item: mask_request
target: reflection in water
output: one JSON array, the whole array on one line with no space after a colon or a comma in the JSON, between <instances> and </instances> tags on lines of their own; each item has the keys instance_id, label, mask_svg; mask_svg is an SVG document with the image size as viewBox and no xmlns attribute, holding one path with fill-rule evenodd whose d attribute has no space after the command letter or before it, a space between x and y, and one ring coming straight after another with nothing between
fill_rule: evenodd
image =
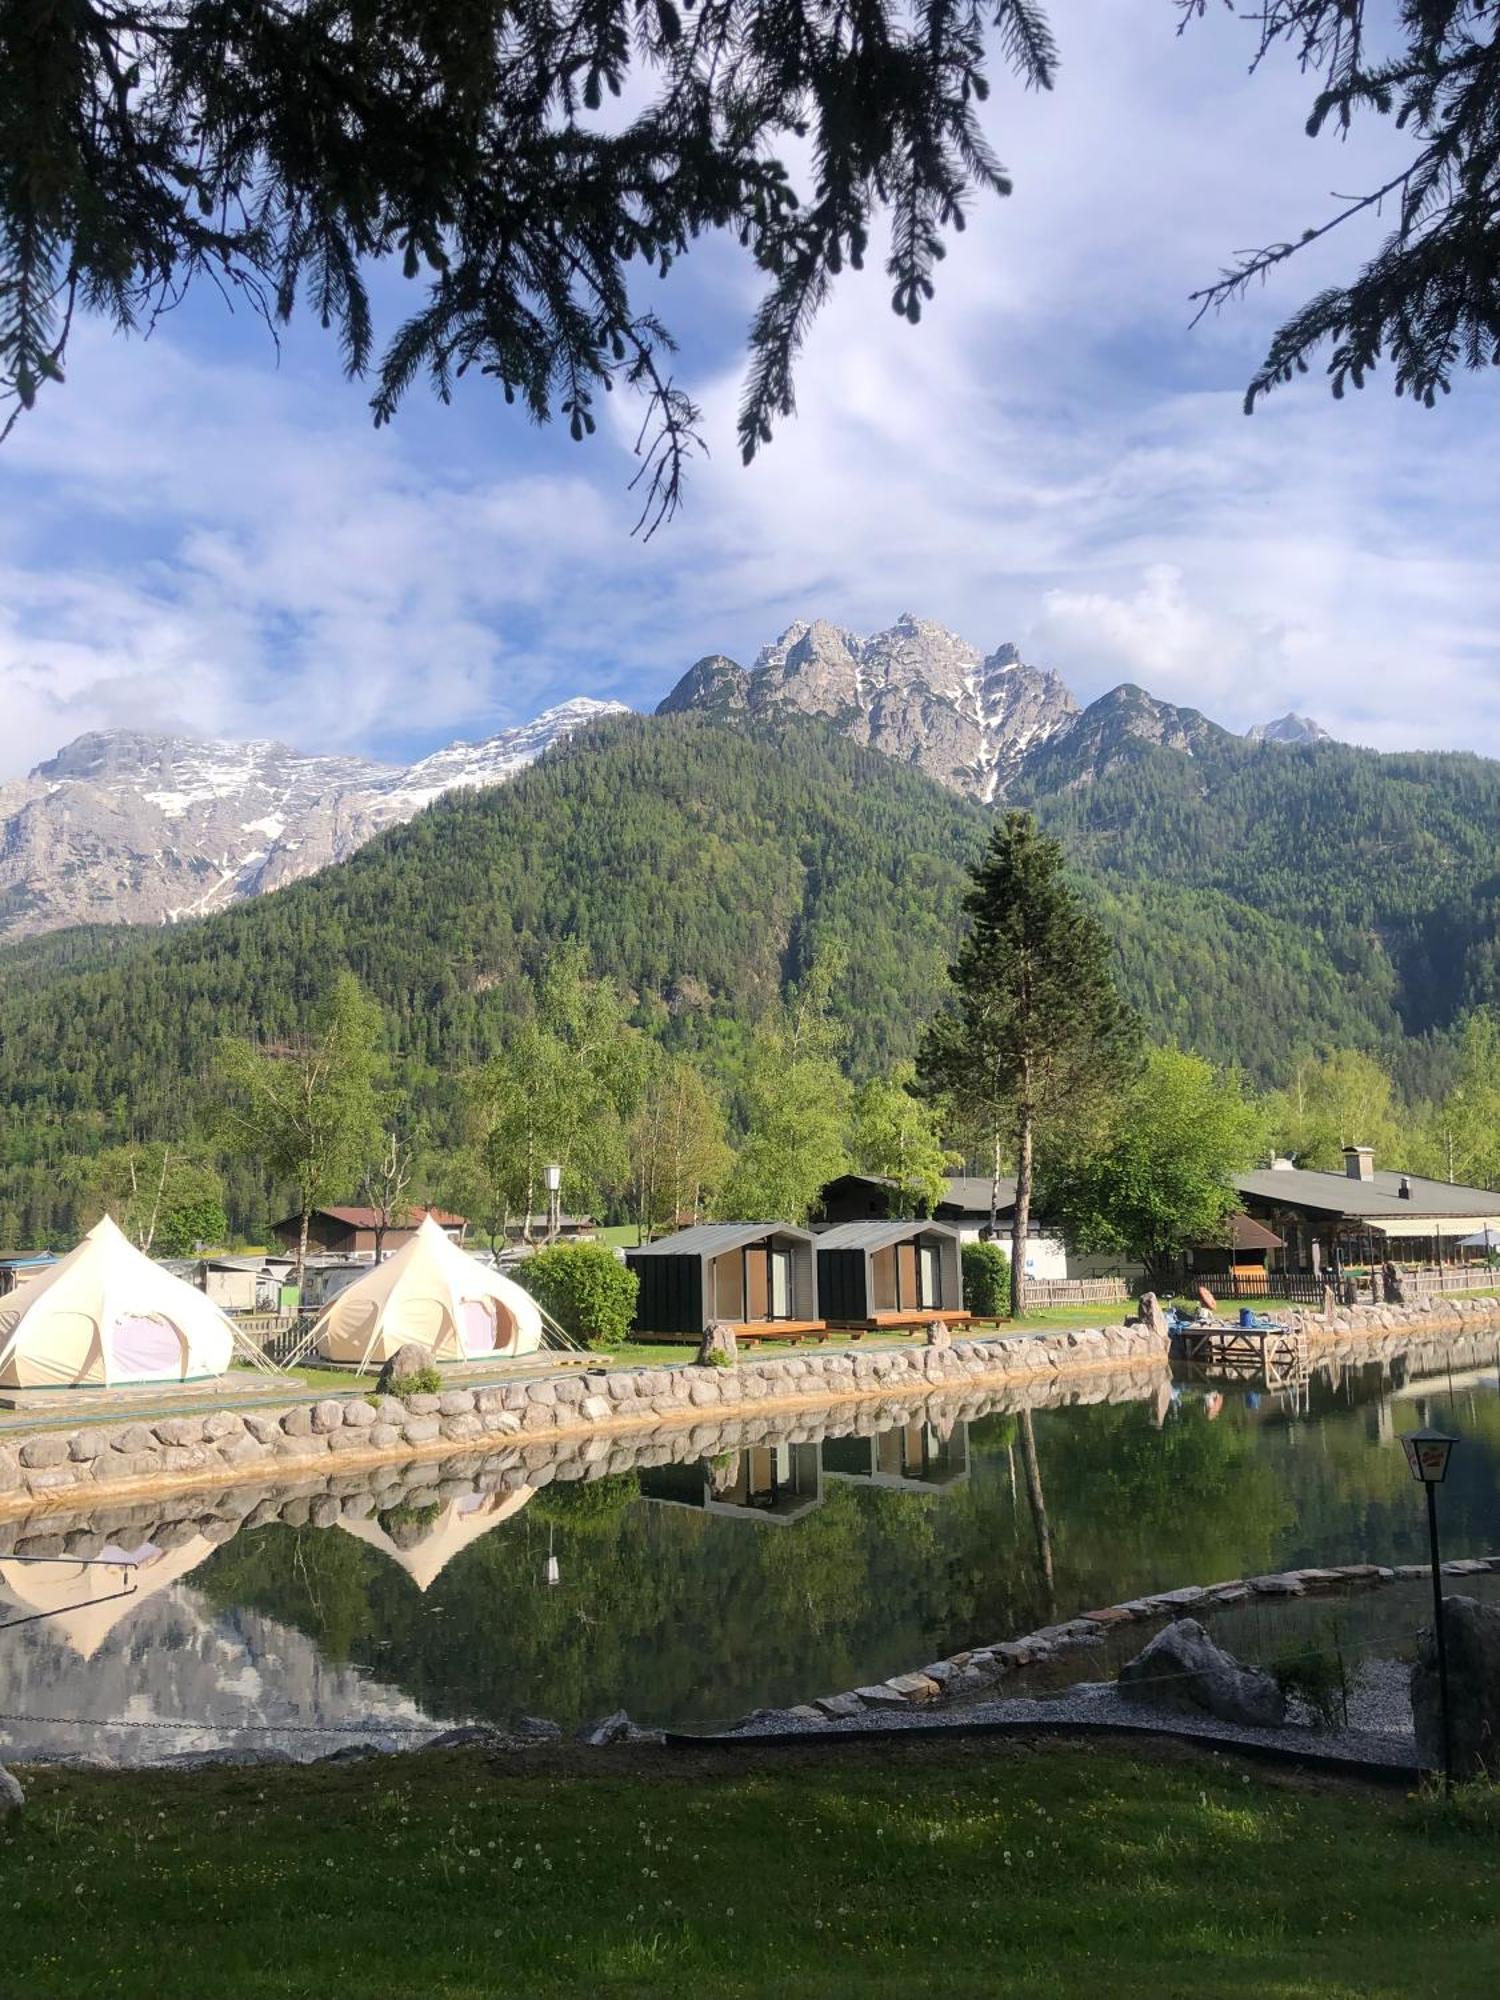
<instances>
[{"instance_id":1,"label":"reflection in water","mask_svg":"<svg viewBox=\"0 0 1500 2000\"><path fill-rule=\"evenodd\" d=\"M817 1445L785 1443L720 1454L717 1458L668 1464L644 1469L639 1476L639 1493L648 1501L697 1509L705 1513L787 1524L801 1519L822 1503L821 1463Z\"/></svg>"},{"instance_id":2,"label":"reflection in water","mask_svg":"<svg viewBox=\"0 0 1500 2000\"><path fill-rule=\"evenodd\" d=\"M874 1436L852 1436L824 1439L822 1446L822 1467L829 1477L856 1479L900 1489L931 1492L967 1478L969 1467L967 1423L951 1420L935 1422L926 1421L894 1426Z\"/></svg>"},{"instance_id":3,"label":"reflection in water","mask_svg":"<svg viewBox=\"0 0 1500 2000\"><path fill-rule=\"evenodd\" d=\"M420 1592L426 1592L446 1567L463 1549L521 1511L535 1496L535 1488L522 1487L508 1493L465 1493L443 1505L389 1508L370 1518L352 1518L342 1513L336 1525L401 1566Z\"/></svg>"},{"instance_id":4,"label":"reflection in water","mask_svg":"<svg viewBox=\"0 0 1500 2000\"><path fill-rule=\"evenodd\" d=\"M1424 1528L1394 1433L1427 1416L1462 1435L1444 1496L1445 1547L1455 1556L1500 1548L1500 1399L1493 1342L1314 1376L1296 1399L1170 1384L1161 1372L1056 1385L1049 1395L975 1394L847 1406L825 1422L769 1416L639 1439L506 1448L258 1493L241 1488L0 1525L0 1616L46 1607L59 1615L7 1634L0 1650L0 1713L88 1719L89 1729L0 1721L6 1744L127 1759L235 1740L328 1750L339 1738L299 1738L292 1726L349 1729L368 1736L532 1713L572 1724L622 1706L643 1720L711 1727L761 1705L809 1699L1141 1592L1308 1562L1422 1559ZM135 1596L96 1607L97 1577L77 1559L106 1553L142 1562ZM561 1584L545 1586L547 1555L557 1555Z\"/></svg>"}]
</instances>

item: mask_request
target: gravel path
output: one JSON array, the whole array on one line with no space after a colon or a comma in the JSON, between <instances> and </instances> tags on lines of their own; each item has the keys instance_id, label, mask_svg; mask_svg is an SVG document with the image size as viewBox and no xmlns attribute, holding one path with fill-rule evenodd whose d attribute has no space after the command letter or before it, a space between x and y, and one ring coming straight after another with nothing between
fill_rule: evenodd
<instances>
[{"instance_id":1,"label":"gravel path","mask_svg":"<svg viewBox=\"0 0 1500 2000\"><path fill-rule=\"evenodd\" d=\"M791 1711L764 1711L727 1734L730 1739L812 1737L868 1731L934 1730L973 1724L1097 1724L1145 1734L1188 1735L1227 1745L1239 1743L1414 1771L1421 1769L1414 1738L1408 1691L1409 1668L1395 1660L1366 1662L1351 1695L1348 1728L1322 1730L1303 1720L1278 1728L1255 1728L1225 1723L1211 1716L1160 1712L1120 1698L1113 1683L1080 1683L1056 1695L976 1701L959 1708L915 1708L867 1711L863 1716L842 1720L826 1718L820 1723Z\"/></svg>"}]
</instances>

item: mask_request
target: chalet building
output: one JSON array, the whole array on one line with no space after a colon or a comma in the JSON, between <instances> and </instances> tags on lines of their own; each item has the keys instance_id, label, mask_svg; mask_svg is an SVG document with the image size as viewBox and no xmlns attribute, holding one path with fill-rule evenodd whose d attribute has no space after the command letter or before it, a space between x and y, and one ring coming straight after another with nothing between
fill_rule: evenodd
<instances>
[{"instance_id":1,"label":"chalet building","mask_svg":"<svg viewBox=\"0 0 1500 2000\"><path fill-rule=\"evenodd\" d=\"M1344 1173L1301 1169L1282 1159L1265 1168L1233 1177L1246 1217L1263 1225L1281 1239L1281 1247L1270 1253L1270 1269L1316 1273L1338 1263L1452 1264L1483 1257L1488 1238L1500 1250L1500 1192L1438 1181L1393 1170L1378 1170L1371 1148L1346 1147Z\"/></svg>"},{"instance_id":2,"label":"chalet building","mask_svg":"<svg viewBox=\"0 0 1500 2000\"><path fill-rule=\"evenodd\" d=\"M381 1217L376 1209L359 1206L334 1206L315 1209L309 1223L308 1248L311 1253L344 1257L374 1254ZM402 1247L415 1236L426 1216L431 1216L454 1243L463 1243L468 1224L466 1218L434 1208L409 1209L385 1228L381 1247L386 1255ZM301 1218L295 1214L272 1225L277 1242L295 1253L300 1239Z\"/></svg>"},{"instance_id":3,"label":"chalet building","mask_svg":"<svg viewBox=\"0 0 1500 2000\"><path fill-rule=\"evenodd\" d=\"M818 1307L815 1237L810 1231L779 1223L716 1223L686 1229L625 1253L626 1264L640 1280L634 1328L641 1333L698 1337L712 1321L728 1322L745 1337L777 1337L824 1330Z\"/></svg>"},{"instance_id":4,"label":"chalet building","mask_svg":"<svg viewBox=\"0 0 1500 2000\"><path fill-rule=\"evenodd\" d=\"M1189 1253L1187 1262L1188 1274L1195 1280L1215 1285L1231 1293L1235 1284L1256 1284L1268 1279L1272 1258L1285 1250L1284 1240L1271 1229L1241 1211L1228 1217L1226 1242L1195 1246Z\"/></svg>"},{"instance_id":5,"label":"chalet building","mask_svg":"<svg viewBox=\"0 0 1500 2000\"><path fill-rule=\"evenodd\" d=\"M819 1312L832 1325L865 1328L918 1325L938 1319L963 1321L959 1230L949 1224L919 1221L863 1221L841 1224L817 1236Z\"/></svg>"}]
</instances>

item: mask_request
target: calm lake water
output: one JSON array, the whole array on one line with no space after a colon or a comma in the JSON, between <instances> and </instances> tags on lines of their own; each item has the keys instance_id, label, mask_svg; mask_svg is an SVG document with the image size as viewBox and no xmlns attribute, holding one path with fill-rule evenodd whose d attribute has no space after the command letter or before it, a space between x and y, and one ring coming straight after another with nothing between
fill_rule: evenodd
<instances>
[{"instance_id":1,"label":"calm lake water","mask_svg":"<svg viewBox=\"0 0 1500 2000\"><path fill-rule=\"evenodd\" d=\"M1017 1398L931 1402L870 1434L807 1435L708 1458L687 1456L587 1480L528 1472L509 1454L385 1471L380 1484L178 1500L168 1517L141 1507L11 1525L0 1532L0 1624L43 1608L58 1615L0 1632L0 1739L8 1748L132 1760L233 1743L328 1751L347 1735L394 1739L421 1726L539 1714L569 1726L624 1706L639 1721L693 1728L856 1685L1142 1592L1319 1562L1423 1560L1426 1516L1396 1440L1400 1431L1434 1420L1462 1437L1441 1502L1447 1556L1500 1551L1500 1351L1491 1339L1464 1347L1435 1372L1420 1360L1316 1376L1296 1395L1262 1396L1161 1381L1135 1400L1024 1409ZM80 1567L78 1556L135 1557L136 1594L115 1599L116 1572Z\"/></svg>"}]
</instances>

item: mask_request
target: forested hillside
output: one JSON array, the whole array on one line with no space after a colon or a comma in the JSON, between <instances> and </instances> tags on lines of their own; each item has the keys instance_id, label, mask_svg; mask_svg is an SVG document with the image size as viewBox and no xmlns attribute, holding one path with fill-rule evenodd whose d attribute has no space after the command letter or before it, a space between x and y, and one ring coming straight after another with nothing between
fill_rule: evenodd
<instances>
[{"instance_id":1,"label":"forested hillside","mask_svg":"<svg viewBox=\"0 0 1500 2000\"><path fill-rule=\"evenodd\" d=\"M964 866L982 843L985 815L931 783L812 724L755 738L687 716L605 724L502 789L456 796L313 879L187 928L57 934L0 954L0 1240L9 1243L54 1235L71 1212L60 1174L71 1157L117 1139L181 1134L203 1115L215 1042L229 1032L275 1038L298 1027L334 969L350 967L387 1012L396 1075L440 1143L455 1127L458 1077L493 1051L527 993L527 979L555 939L578 938L597 972L629 989L637 1021L727 1073L739 1063L747 1024L824 942L844 945L848 968L835 1000L852 1068L866 1073L911 1050L955 942ZM229 1184L231 1214L257 1213L259 1191L246 1178Z\"/></svg>"},{"instance_id":2,"label":"forested hillside","mask_svg":"<svg viewBox=\"0 0 1500 2000\"><path fill-rule=\"evenodd\" d=\"M1379 755L1341 745L1255 745L1207 731L1191 755L1125 738L1100 766L1070 763L1067 741L1047 750L1026 797L1106 897L1132 992L1152 1020L1208 1053L1234 1056L1259 1075L1275 1075L1292 1047L1329 1041L1384 1047L1446 1029L1464 1009L1500 998L1500 762L1456 754Z\"/></svg>"},{"instance_id":3,"label":"forested hillside","mask_svg":"<svg viewBox=\"0 0 1500 2000\"><path fill-rule=\"evenodd\" d=\"M385 1010L395 1075L440 1147L456 1135L460 1076L494 1051L527 995L527 978L558 939L579 939L594 971L626 989L636 1022L733 1080L750 1024L826 942L842 945L848 968L833 999L852 1071L863 1077L912 1052L955 942L964 866L980 848L989 814L813 720L749 726L688 714L615 720L590 730L503 789L455 796L319 876L190 927L58 933L0 954L0 1248L61 1233L71 1221L68 1162L122 1138L180 1136L202 1118L217 1038L235 1032L273 1038L297 1028L335 970L350 967ZM1298 1050L1325 1045L1430 1053L1465 1006L1500 999L1500 765L1465 756L1379 756L1337 746L1251 746L1213 731L1189 754L1128 736L1051 756L1031 802L1079 862L1117 939L1125 987L1155 1032L1279 1082ZM241 1167L229 1188L231 1214L253 1215L264 1195Z\"/></svg>"}]
</instances>

